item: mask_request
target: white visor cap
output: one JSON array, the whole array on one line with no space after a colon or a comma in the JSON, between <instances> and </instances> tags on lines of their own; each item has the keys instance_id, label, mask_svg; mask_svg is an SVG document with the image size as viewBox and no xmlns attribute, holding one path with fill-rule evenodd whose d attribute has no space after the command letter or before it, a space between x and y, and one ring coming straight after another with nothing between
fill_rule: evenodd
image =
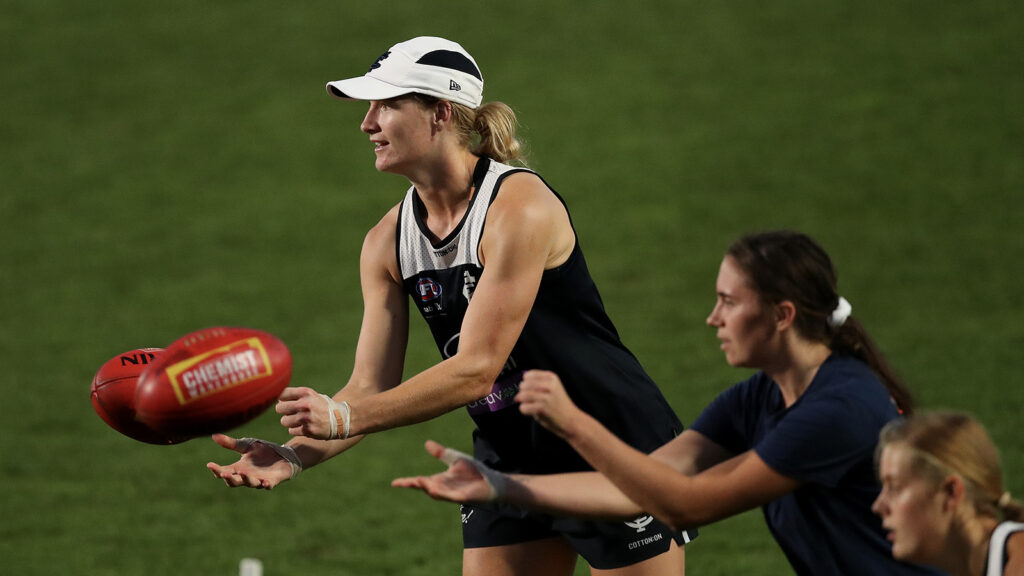
<instances>
[{"instance_id":1,"label":"white visor cap","mask_svg":"<svg viewBox=\"0 0 1024 576\"><path fill-rule=\"evenodd\" d=\"M483 79L475 60L457 43L442 38L425 36L415 38L395 45L377 59L364 76L329 82L326 86L328 93L335 98L346 100L383 100L411 93L419 93L462 104L474 109L482 103Z\"/></svg>"}]
</instances>

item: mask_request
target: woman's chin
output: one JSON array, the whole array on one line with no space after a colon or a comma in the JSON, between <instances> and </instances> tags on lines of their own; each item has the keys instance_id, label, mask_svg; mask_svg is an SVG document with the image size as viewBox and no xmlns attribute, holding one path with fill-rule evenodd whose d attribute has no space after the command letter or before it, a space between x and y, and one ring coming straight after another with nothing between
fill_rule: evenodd
<instances>
[{"instance_id":1,"label":"woman's chin","mask_svg":"<svg viewBox=\"0 0 1024 576\"><path fill-rule=\"evenodd\" d=\"M898 540L890 538L893 544L892 549L892 554L895 559L906 562L913 561L914 557L912 550L908 550L906 546L901 544Z\"/></svg>"}]
</instances>

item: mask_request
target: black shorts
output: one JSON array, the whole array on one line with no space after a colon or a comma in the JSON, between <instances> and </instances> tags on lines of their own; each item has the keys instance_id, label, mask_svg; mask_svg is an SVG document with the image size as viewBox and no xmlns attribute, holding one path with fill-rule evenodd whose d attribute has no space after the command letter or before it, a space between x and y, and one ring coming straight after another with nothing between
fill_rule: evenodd
<instances>
[{"instance_id":1,"label":"black shorts","mask_svg":"<svg viewBox=\"0 0 1024 576\"><path fill-rule=\"evenodd\" d=\"M697 530L675 532L649 515L627 522L593 521L553 516L541 513L521 511L507 511L503 508L500 513L489 507L462 505L461 510L464 548L476 548L516 544L554 537L563 537L593 568L604 570L625 567L657 556L669 550L671 539L681 546L697 537Z\"/></svg>"}]
</instances>

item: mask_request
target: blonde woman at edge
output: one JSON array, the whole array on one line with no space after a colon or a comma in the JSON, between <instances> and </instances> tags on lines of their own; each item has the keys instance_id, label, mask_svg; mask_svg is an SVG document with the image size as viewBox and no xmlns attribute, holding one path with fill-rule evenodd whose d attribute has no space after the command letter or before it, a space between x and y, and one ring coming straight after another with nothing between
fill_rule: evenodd
<instances>
[{"instance_id":1,"label":"blonde woman at edge","mask_svg":"<svg viewBox=\"0 0 1024 576\"><path fill-rule=\"evenodd\" d=\"M883 489L872 508L880 516L893 544L893 555L900 560L936 566L955 576L1024 576L1024 506L1004 490L1002 469L997 449L981 424L971 416L962 412L942 411L916 414L906 419L892 422L882 431L879 446L879 474Z\"/></svg>"}]
</instances>

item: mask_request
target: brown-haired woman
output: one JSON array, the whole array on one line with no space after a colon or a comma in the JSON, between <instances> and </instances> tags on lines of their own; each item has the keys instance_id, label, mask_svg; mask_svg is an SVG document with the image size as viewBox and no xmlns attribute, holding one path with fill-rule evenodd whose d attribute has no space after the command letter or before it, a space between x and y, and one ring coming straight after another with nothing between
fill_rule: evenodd
<instances>
[{"instance_id":1,"label":"brown-haired woman","mask_svg":"<svg viewBox=\"0 0 1024 576\"><path fill-rule=\"evenodd\" d=\"M878 465L882 490L872 508L880 516L893 544L893 556L901 560L937 566L956 576L1024 576L1024 507L1004 489L1002 469L997 449L982 425L970 415L962 412L938 411L916 414L906 419L892 422L882 430L878 450Z\"/></svg>"},{"instance_id":2,"label":"brown-haired woman","mask_svg":"<svg viewBox=\"0 0 1024 576\"><path fill-rule=\"evenodd\" d=\"M758 369L758 373L718 395L688 430L649 455L627 445L575 405L552 372L527 372L518 397L522 410L567 440L600 473L542 476L504 475L429 441L427 450L451 466L436 476L397 479L395 486L421 489L436 498L458 501L500 500L557 513L593 517L632 517L643 511L678 529L702 526L760 506L771 531L797 574L817 576L851 574L932 574L931 570L894 561L879 520L869 509L880 489L872 461L881 428L912 408L910 398L868 336L851 315L852 306L837 292L835 273L827 253L810 237L790 230L747 235L731 246L723 259L716 283L717 301L706 323L715 330L729 365Z\"/></svg>"}]
</instances>

